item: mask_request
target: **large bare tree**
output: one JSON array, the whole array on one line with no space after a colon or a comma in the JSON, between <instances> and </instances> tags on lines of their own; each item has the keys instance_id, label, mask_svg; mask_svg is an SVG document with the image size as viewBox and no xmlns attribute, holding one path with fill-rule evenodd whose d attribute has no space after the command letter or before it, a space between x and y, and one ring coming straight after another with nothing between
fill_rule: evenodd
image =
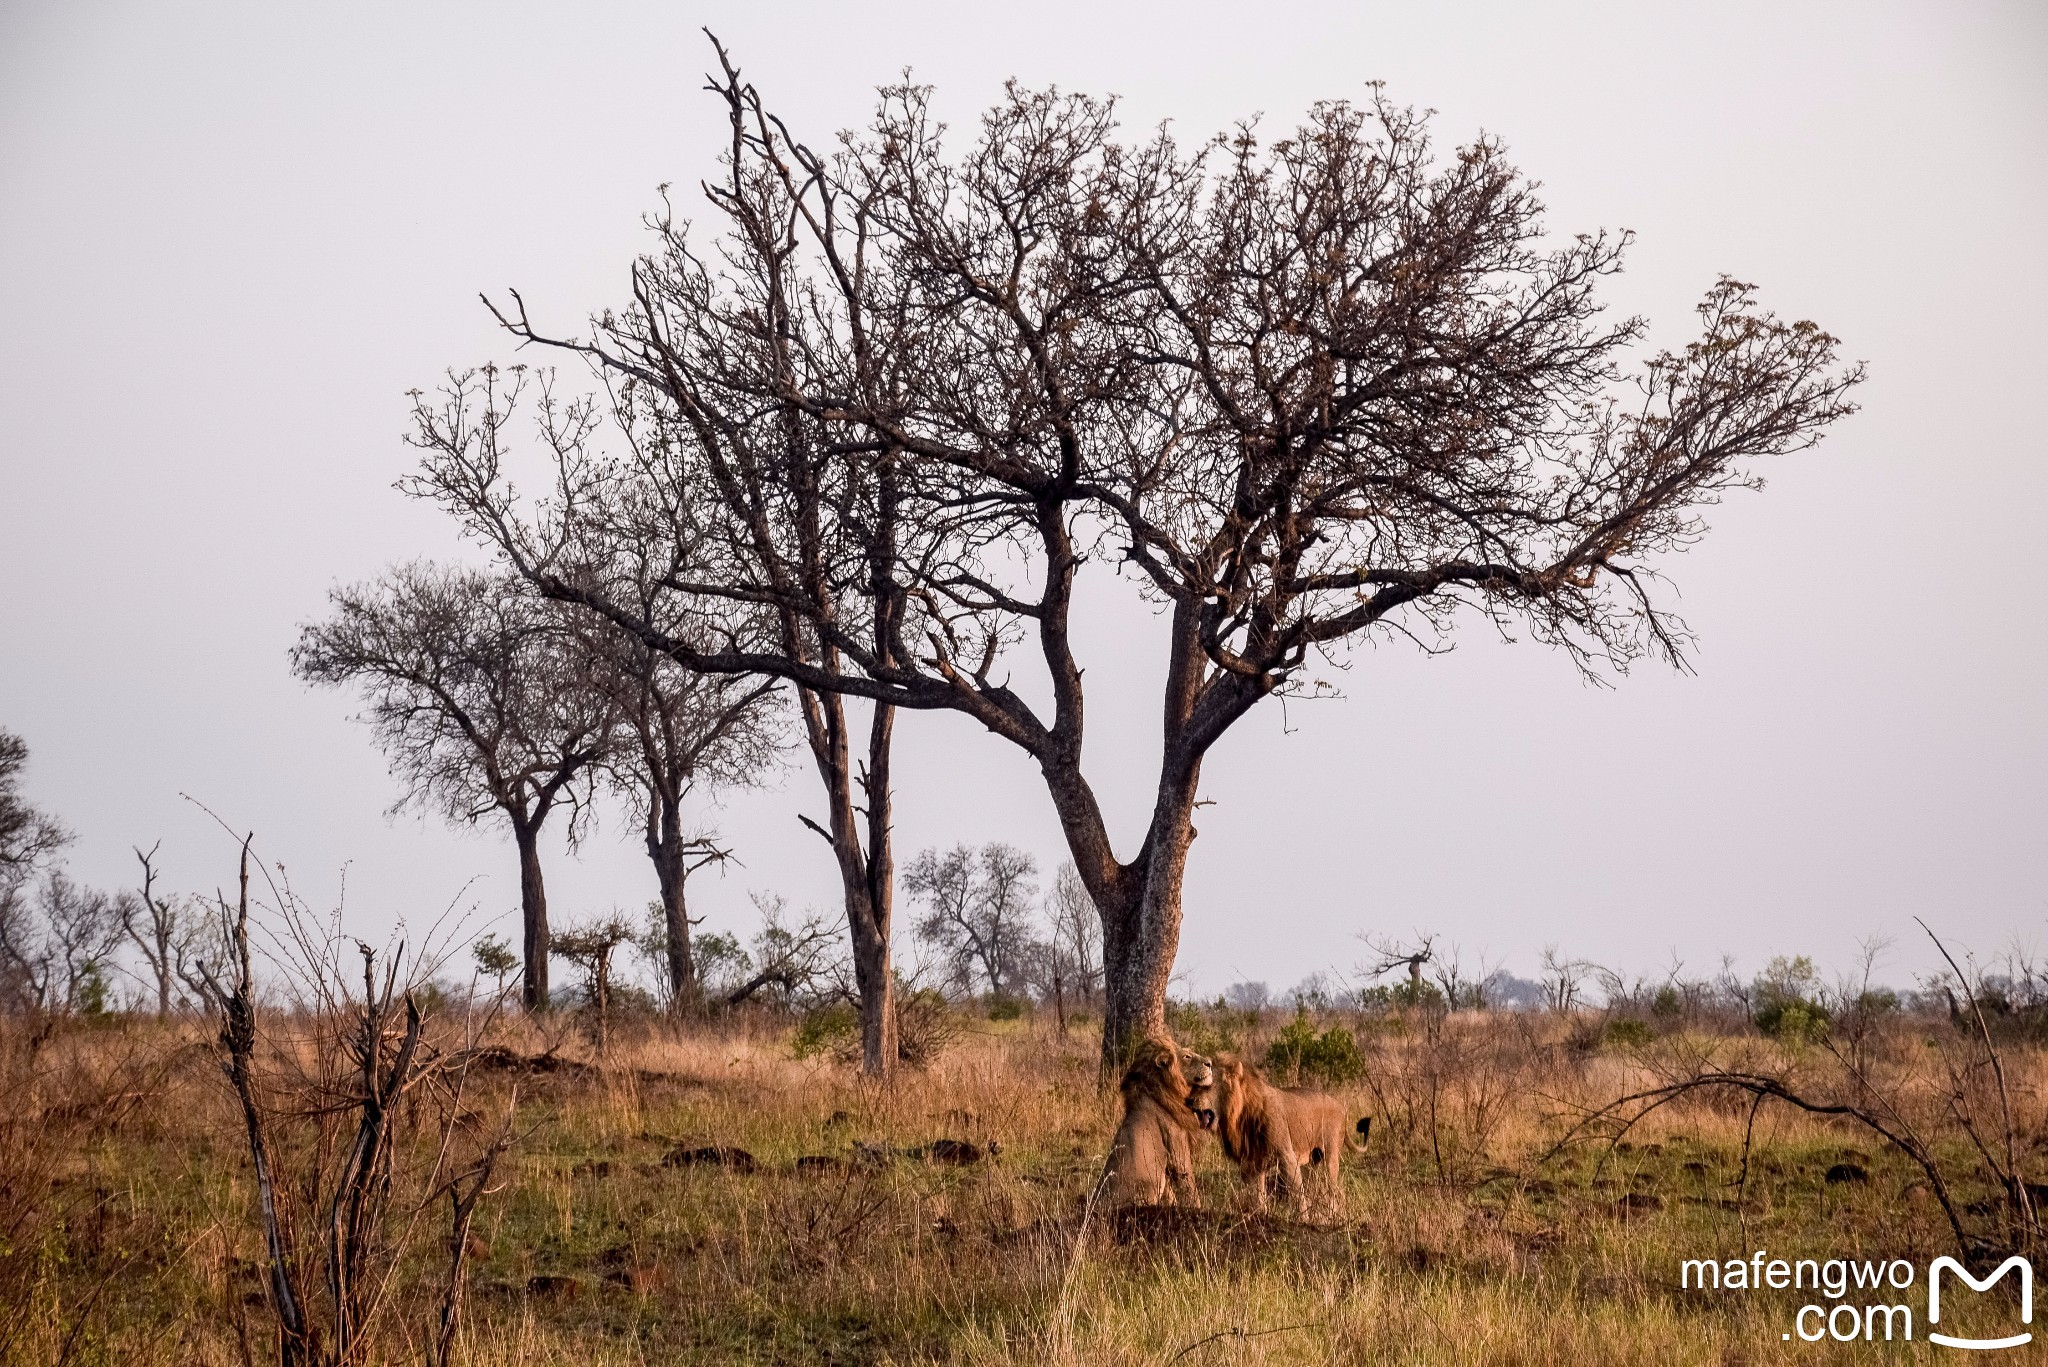
<instances>
[{"instance_id":1,"label":"large bare tree","mask_svg":"<svg viewBox=\"0 0 2048 1367\"><path fill-rule=\"evenodd\" d=\"M862 1020L864 1072L884 1076L898 1060L891 939L894 892L891 759L896 709L891 699L862 691L870 667L922 635L930 600L917 594L933 557L954 543L954 518L915 505L901 464L888 451L843 449L829 424L775 391L776 343L741 347L703 311L718 301L709 280L681 264L667 275L642 277L646 308L684 329L664 370L604 369L605 401L555 402L545 378L530 400L558 494L526 519L510 495L508 430L532 377L488 368L453 376L438 396L416 399L414 443L424 454L414 492L473 509L516 569L553 596L579 602L671 659L757 660L763 668L698 670L792 680L806 744L824 788L825 819L801 818L828 843L839 872ZM735 155L729 180L706 188L749 242L738 254L763 264L794 250L789 203ZM735 147L747 145L750 110L736 86L727 91ZM620 449L603 456L590 443L601 418L609 420ZM864 719L848 705L865 696Z\"/></svg>"},{"instance_id":2,"label":"large bare tree","mask_svg":"<svg viewBox=\"0 0 2048 1367\"><path fill-rule=\"evenodd\" d=\"M1249 126L1190 150L1166 135L1124 143L1107 102L1012 87L957 156L945 146L922 87L886 89L872 127L827 159L794 140L728 62L713 83L733 112L733 137L708 204L721 234L705 240L663 215L658 250L635 265L631 302L576 338L540 329L517 298L500 316L519 340L575 352L635 389L688 449L797 432L845 469L886 469L903 522L945 533L929 552L889 561L918 611L857 631L792 601L837 665L674 638L568 572L492 470L431 457L424 482L545 594L584 604L697 670L762 673L887 707L959 710L1030 754L1044 778L1079 874L1104 921L1105 1064L1163 1021L1203 758L1261 699L1311 688L1312 665L1384 632L1432 640L1471 615L1561 649L1586 671L1620 670L1646 655L1680 661L1688 635L1655 593L1661 563L1704 533L1701 511L1730 489L1756 486L1756 460L1805 448L1845 414L1861 369L1838 364L1834 338L1761 308L1751 287L1724 279L1705 294L1696 341L1642 357L1640 320L1604 318L1597 285L1621 267L1626 235L1547 236L1533 186L1487 137L1439 155L1420 116L1383 100L1317 105L1294 132L1268 144ZM1149 818L1121 855L1083 767L1084 686L1070 625L1076 575L1088 560L1113 565L1167 616L1160 766ZM556 514L604 536L605 508L623 500L690 508L667 535L747 516L747 502L715 477L606 484L580 452L559 459ZM1044 706L1010 686L1027 645L1043 670ZM755 582L697 581L689 590L710 599L760 592Z\"/></svg>"},{"instance_id":3,"label":"large bare tree","mask_svg":"<svg viewBox=\"0 0 2048 1367\"><path fill-rule=\"evenodd\" d=\"M572 840L588 807L589 781L612 751L618 717L602 661L559 606L522 591L519 582L478 570L414 563L392 568L372 584L335 589L327 621L305 626L291 654L293 671L310 683L360 688L369 705L365 714L405 791L393 810L418 803L458 823L473 824L496 812L511 826L519 859L524 958L523 1000L529 1009L546 1008L549 992L549 922L538 840L557 808L568 810Z\"/></svg>"}]
</instances>

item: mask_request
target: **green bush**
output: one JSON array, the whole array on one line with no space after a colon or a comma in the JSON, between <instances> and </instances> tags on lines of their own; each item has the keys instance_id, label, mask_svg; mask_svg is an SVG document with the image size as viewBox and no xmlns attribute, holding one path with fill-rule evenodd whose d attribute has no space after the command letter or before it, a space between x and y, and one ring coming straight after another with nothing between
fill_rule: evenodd
<instances>
[{"instance_id":1,"label":"green bush","mask_svg":"<svg viewBox=\"0 0 2048 1367\"><path fill-rule=\"evenodd\" d=\"M898 978L895 998L898 1060L906 1066L925 1069L950 1044L956 1034L957 1018L942 993L930 988L911 989ZM825 1054L844 1064L859 1064L862 1053L862 1033L858 1009L853 1003L841 1000L808 1011L799 1018L792 1040L792 1053L798 1060Z\"/></svg>"},{"instance_id":2,"label":"green bush","mask_svg":"<svg viewBox=\"0 0 2048 1367\"><path fill-rule=\"evenodd\" d=\"M1780 1040L1796 1043L1817 1041L1826 1034L1830 1019L1828 1012L1818 1004L1801 999L1772 1001L1760 1006L1754 1021L1764 1033Z\"/></svg>"},{"instance_id":3,"label":"green bush","mask_svg":"<svg viewBox=\"0 0 2048 1367\"><path fill-rule=\"evenodd\" d=\"M1781 956L1772 959L1753 983L1754 1022L1765 1034L1789 1042L1815 1041L1825 1034L1831 1017L1817 1000L1821 978L1811 959L1804 955L1789 958Z\"/></svg>"},{"instance_id":4,"label":"green bush","mask_svg":"<svg viewBox=\"0 0 2048 1367\"><path fill-rule=\"evenodd\" d=\"M853 1003L838 1001L805 1013L798 1021L792 1044L793 1056L800 1060L827 1053L837 1056L843 1053L849 1043L858 1051L860 1039L860 1022L858 1012Z\"/></svg>"},{"instance_id":5,"label":"green bush","mask_svg":"<svg viewBox=\"0 0 2048 1367\"><path fill-rule=\"evenodd\" d=\"M988 1003L987 1018L991 1021L1001 1022L1021 1019L1025 1013L1025 1005L1021 1000L1005 995L993 997Z\"/></svg>"},{"instance_id":6,"label":"green bush","mask_svg":"<svg viewBox=\"0 0 2048 1367\"><path fill-rule=\"evenodd\" d=\"M1337 1025L1319 1034L1305 1013L1299 1013L1268 1046L1263 1059L1266 1070L1278 1077L1304 1084L1335 1086L1354 1081L1365 1073L1365 1063L1351 1031Z\"/></svg>"},{"instance_id":7,"label":"green bush","mask_svg":"<svg viewBox=\"0 0 2048 1367\"><path fill-rule=\"evenodd\" d=\"M1609 1045L1623 1047L1638 1047L1649 1044L1655 1037L1654 1032L1648 1023L1637 1019L1622 1018L1609 1021L1604 1032L1604 1042Z\"/></svg>"}]
</instances>

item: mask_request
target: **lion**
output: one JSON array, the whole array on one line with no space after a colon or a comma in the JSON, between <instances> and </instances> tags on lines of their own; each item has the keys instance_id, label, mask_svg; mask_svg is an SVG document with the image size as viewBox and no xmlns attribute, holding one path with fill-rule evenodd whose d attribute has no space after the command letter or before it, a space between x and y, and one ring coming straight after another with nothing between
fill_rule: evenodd
<instances>
[{"instance_id":1,"label":"lion","mask_svg":"<svg viewBox=\"0 0 2048 1367\"><path fill-rule=\"evenodd\" d=\"M1369 1138L1371 1117L1359 1120L1353 1133L1341 1101L1317 1090L1274 1088L1254 1067L1232 1054L1220 1053L1214 1058L1211 1085L1192 1087L1187 1103L1204 1129L1215 1129L1227 1157L1237 1163L1242 1180L1254 1186L1256 1204L1262 1211L1268 1203L1267 1178L1276 1173L1283 1195L1293 1202L1298 1219L1308 1219L1308 1197L1302 1173L1303 1166L1321 1169L1332 1210L1340 1219L1345 1209L1338 1157L1346 1146L1363 1153Z\"/></svg>"},{"instance_id":2,"label":"lion","mask_svg":"<svg viewBox=\"0 0 2048 1367\"><path fill-rule=\"evenodd\" d=\"M1193 1175L1193 1140L1204 1128L1188 1101L1195 1088L1211 1086L1214 1074L1209 1059L1180 1048L1171 1040L1153 1035L1142 1042L1120 1085L1125 1110L1106 1162L1101 1186L1110 1206L1177 1204L1201 1206Z\"/></svg>"}]
</instances>

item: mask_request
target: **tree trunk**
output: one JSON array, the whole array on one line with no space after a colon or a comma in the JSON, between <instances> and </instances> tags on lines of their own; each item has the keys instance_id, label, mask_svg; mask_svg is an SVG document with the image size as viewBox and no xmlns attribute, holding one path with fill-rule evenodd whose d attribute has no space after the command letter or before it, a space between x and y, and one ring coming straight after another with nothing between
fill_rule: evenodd
<instances>
[{"instance_id":1,"label":"tree trunk","mask_svg":"<svg viewBox=\"0 0 2048 1367\"><path fill-rule=\"evenodd\" d=\"M156 921L157 933L158 958L154 966L158 989L157 1020L162 1021L169 1018L174 948L171 943L171 927L167 913L159 913Z\"/></svg>"},{"instance_id":2,"label":"tree trunk","mask_svg":"<svg viewBox=\"0 0 2048 1367\"><path fill-rule=\"evenodd\" d=\"M1104 1025L1101 1065L1105 1076L1119 1074L1142 1038L1166 1033L1165 1002L1178 947L1187 856L1195 833L1191 820L1199 763L1163 777L1153 823L1138 861L1127 867L1135 893L1119 905L1103 903Z\"/></svg>"},{"instance_id":3,"label":"tree trunk","mask_svg":"<svg viewBox=\"0 0 2048 1367\"><path fill-rule=\"evenodd\" d=\"M646 841L648 853L657 873L666 934L666 949L671 1011L680 1013L696 1005L701 993L692 949L686 899L687 857L681 827L679 804L668 800L661 792L650 790Z\"/></svg>"},{"instance_id":4,"label":"tree trunk","mask_svg":"<svg viewBox=\"0 0 2048 1367\"><path fill-rule=\"evenodd\" d=\"M522 905L524 969L522 999L527 1011L542 1011L548 1009L550 937L545 891L538 851L539 822L515 818L514 825L520 865L520 881Z\"/></svg>"},{"instance_id":5,"label":"tree trunk","mask_svg":"<svg viewBox=\"0 0 2048 1367\"><path fill-rule=\"evenodd\" d=\"M890 827L892 797L890 759L895 708L877 704L871 723L868 766L863 781L867 812L866 856L860 860L863 888L857 905L849 900L849 923L854 955L856 985L861 999L863 1074L886 1078L898 1063L899 1046L890 945L893 904L893 848Z\"/></svg>"},{"instance_id":6,"label":"tree trunk","mask_svg":"<svg viewBox=\"0 0 2048 1367\"><path fill-rule=\"evenodd\" d=\"M875 706L866 771L861 780L867 799L866 842L854 796L855 779L848 740L843 696L799 690L811 750L826 788L829 807L828 827L812 826L830 842L840 873L852 951L862 1028L862 1073L884 1079L895 1069L898 1048L889 937L893 894L893 867L889 828L890 796L889 763L894 707Z\"/></svg>"},{"instance_id":7,"label":"tree trunk","mask_svg":"<svg viewBox=\"0 0 2048 1367\"><path fill-rule=\"evenodd\" d=\"M1149 1034L1164 1034L1166 996L1178 947L1187 856L1196 833L1192 823L1203 758L1210 743L1261 696L1256 687L1234 687L1228 677L1210 678L1195 606L1177 604L1173 619L1174 648L1164 695L1164 742L1154 810L1143 845L1133 860L1121 864L1113 855L1101 811L1079 765L1078 693L1072 704L1076 714L1066 743L1040 763L1075 864L1102 918L1104 1019L1100 1075L1106 1086L1120 1075L1137 1043Z\"/></svg>"}]
</instances>

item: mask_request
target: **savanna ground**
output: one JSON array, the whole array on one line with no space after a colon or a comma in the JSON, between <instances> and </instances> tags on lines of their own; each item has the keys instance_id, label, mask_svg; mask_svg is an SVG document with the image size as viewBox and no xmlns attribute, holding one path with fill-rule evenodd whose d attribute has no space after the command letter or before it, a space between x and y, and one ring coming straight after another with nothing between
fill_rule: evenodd
<instances>
[{"instance_id":1,"label":"savanna ground","mask_svg":"<svg viewBox=\"0 0 2048 1367\"><path fill-rule=\"evenodd\" d=\"M1719 1090L1679 1098L1626 1133L1553 1147L1586 1112L1708 1056L1821 1084L1838 1059L1822 1045L1734 1035L1589 1030L1586 1014L1495 1012L1352 1018L1365 1074L1339 1091L1356 1113L1376 1116L1370 1152L1346 1157L1347 1216L1308 1225L1242 1213L1243 1193L1211 1139L1199 1146L1204 1216L1117 1219L1088 1205L1117 1112L1096 1082L1097 1041L1084 1026L1062 1036L1047 1019L971 1020L931 1067L877 1089L826 1057L795 1058L789 1022L768 1018L617 1030L601 1062L571 1029L501 1021L456 1088L445 1073L407 1101L385 1238L396 1270L380 1292L371 1361L423 1361L448 1263L448 1203L435 1181L512 1117L513 1140L475 1211L459 1361L477 1364L806 1363L1749 1363L1838 1360L1933 1361L1951 1351L1926 1344L1924 1267L1956 1242L1920 1171L1856 1125ZM43 1027L7 1020L0 1167L0 1359L19 1364L262 1363L277 1356L248 1142L204 1019ZM1784 1339L1813 1291L1680 1291L1682 1258L1747 1258L1759 1248L1778 1258L1909 1259L1922 1274L1910 1291L1846 1297L1911 1305L1915 1342L1836 1345ZM1857 1045L1892 1085L1938 1107L1954 1022L1899 1016ZM274 1092L285 1186L346 1137L313 1090ZM2024 1162L2038 1169L2043 1147L2040 1047L2012 1042L2002 1052ZM1182 1015L1183 1032L1259 1052L1288 1019ZM1959 1133L1942 1137L1958 1200L1981 1215L1996 1202ZM945 1138L1001 1148L971 1164L936 1163L910 1153ZM464 1047L460 1013L445 1014L427 1032L444 1061ZM755 1167L679 1159L710 1146L744 1149ZM1988 1298L1944 1316L1943 1330L1968 1332L1970 1310L2011 1312ZM302 1209L299 1234L315 1248L325 1229ZM538 1071L512 1065L542 1054L560 1065Z\"/></svg>"}]
</instances>

